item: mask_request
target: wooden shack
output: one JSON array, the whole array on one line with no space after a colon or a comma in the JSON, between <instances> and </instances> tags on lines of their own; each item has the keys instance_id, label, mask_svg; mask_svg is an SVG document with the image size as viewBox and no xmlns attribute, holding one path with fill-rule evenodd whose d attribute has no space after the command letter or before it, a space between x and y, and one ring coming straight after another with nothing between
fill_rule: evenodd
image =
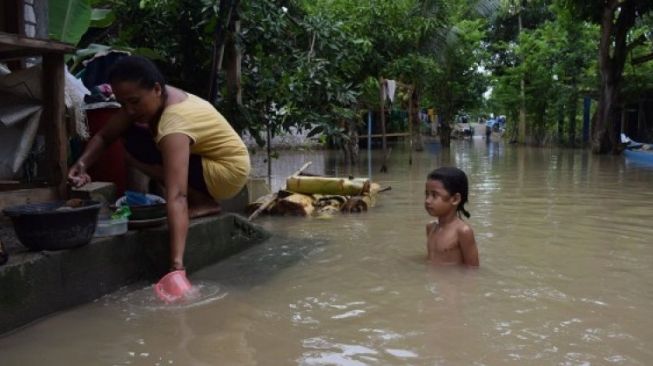
<instances>
[{"instance_id":1,"label":"wooden shack","mask_svg":"<svg viewBox=\"0 0 653 366\"><path fill-rule=\"evenodd\" d=\"M46 201L62 198L66 195L66 184L68 149L68 138L65 126L65 107L64 103L65 71L64 56L76 50L72 45L35 37L47 33L47 16L43 16L48 2L43 0L1 0L0 5L0 63L4 64L13 72L29 67L30 63L41 61L43 71L41 81L43 96L43 109L39 126L39 132L45 139L45 152L43 161L39 162L39 167L42 177L38 182L27 182L21 179L0 181L0 209L15 204Z\"/></svg>"}]
</instances>

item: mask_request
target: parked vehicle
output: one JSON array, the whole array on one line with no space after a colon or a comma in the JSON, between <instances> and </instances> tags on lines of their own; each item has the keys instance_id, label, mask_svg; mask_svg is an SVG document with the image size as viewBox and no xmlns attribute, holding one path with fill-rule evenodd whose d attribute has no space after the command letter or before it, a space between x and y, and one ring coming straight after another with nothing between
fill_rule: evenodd
<instances>
[{"instance_id":1,"label":"parked vehicle","mask_svg":"<svg viewBox=\"0 0 653 366\"><path fill-rule=\"evenodd\" d=\"M468 123L456 123L453 128L451 136L453 138L460 139L464 138L468 138L474 135L474 131L472 126Z\"/></svg>"}]
</instances>

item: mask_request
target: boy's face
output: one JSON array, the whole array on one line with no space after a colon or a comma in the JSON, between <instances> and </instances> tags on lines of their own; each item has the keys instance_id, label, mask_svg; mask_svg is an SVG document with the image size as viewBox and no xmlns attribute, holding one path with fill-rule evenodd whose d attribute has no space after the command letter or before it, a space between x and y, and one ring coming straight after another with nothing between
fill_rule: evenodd
<instances>
[{"instance_id":1,"label":"boy's face","mask_svg":"<svg viewBox=\"0 0 653 366\"><path fill-rule=\"evenodd\" d=\"M447 213L451 210L455 210L460 201L460 194L451 195L444 187L441 181L437 180L429 180L426 181L425 192L425 203L424 203L426 211L432 216L441 216Z\"/></svg>"}]
</instances>

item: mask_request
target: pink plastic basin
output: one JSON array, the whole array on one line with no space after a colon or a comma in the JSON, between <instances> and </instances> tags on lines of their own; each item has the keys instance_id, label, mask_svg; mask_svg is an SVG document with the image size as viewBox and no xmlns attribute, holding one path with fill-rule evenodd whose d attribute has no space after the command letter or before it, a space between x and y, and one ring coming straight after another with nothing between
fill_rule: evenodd
<instances>
[{"instance_id":1,"label":"pink plastic basin","mask_svg":"<svg viewBox=\"0 0 653 366\"><path fill-rule=\"evenodd\" d=\"M159 298L167 303L171 303L184 298L189 294L192 289L192 286L187 278L185 270L177 270L169 273L162 277L154 287L155 292Z\"/></svg>"}]
</instances>

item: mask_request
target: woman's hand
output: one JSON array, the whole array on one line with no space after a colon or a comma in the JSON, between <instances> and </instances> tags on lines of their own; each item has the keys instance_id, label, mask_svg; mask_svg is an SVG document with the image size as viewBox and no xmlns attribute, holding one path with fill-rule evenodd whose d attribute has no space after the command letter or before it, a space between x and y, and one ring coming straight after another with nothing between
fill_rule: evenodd
<instances>
[{"instance_id":1,"label":"woman's hand","mask_svg":"<svg viewBox=\"0 0 653 366\"><path fill-rule=\"evenodd\" d=\"M86 172L86 167L84 163L79 161L73 165L69 170L67 178L68 182L74 187L78 188L86 184L91 182L91 178Z\"/></svg>"}]
</instances>

